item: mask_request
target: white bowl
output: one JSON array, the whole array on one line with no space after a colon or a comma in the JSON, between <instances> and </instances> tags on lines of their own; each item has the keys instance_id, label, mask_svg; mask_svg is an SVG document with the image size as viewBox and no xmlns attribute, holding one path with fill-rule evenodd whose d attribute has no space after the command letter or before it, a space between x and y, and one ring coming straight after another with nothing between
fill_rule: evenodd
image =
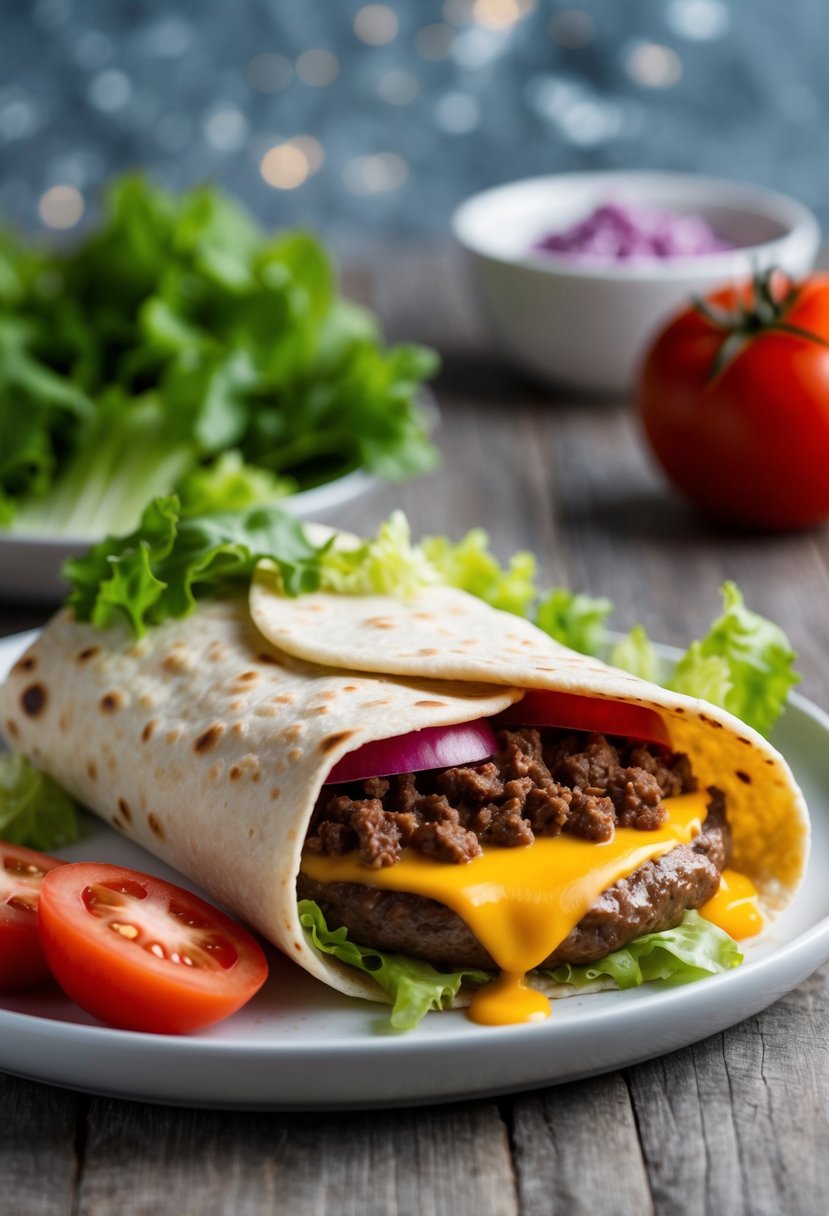
<instances>
[{"instance_id":1,"label":"white bowl","mask_svg":"<svg viewBox=\"0 0 829 1216\"><path fill-rule=\"evenodd\" d=\"M820 242L820 229L814 214L792 198L749 184L682 174L623 171L555 175L522 180L475 195L459 207L453 218L453 232L468 256L482 309L503 349L517 366L546 382L601 393L620 393L630 388L639 361L649 341L667 317L694 296L773 264L797 278L812 269ZM548 233L565 230L609 201L637 204L702 216L735 249L690 257L617 262L537 251L533 246Z\"/></svg>"}]
</instances>

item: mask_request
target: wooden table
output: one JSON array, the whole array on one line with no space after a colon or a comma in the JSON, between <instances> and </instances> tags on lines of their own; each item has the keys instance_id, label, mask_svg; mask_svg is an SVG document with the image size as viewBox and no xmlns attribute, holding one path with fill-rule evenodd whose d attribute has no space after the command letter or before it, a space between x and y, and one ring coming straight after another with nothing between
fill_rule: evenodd
<instances>
[{"instance_id":1,"label":"wooden table","mask_svg":"<svg viewBox=\"0 0 829 1216\"><path fill-rule=\"evenodd\" d=\"M756 1018L676 1054L596 1079L495 1101L378 1113L302 1115L228 1113L171 1109L85 1096L0 1076L0 1212L13 1216L151 1216L276 1213L429 1216L539 1216L543 1214L752 1213L826 1216L829 1202L829 968ZM469 298L453 258L419 250L390 252L349 276L350 289L378 309L392 338L416 338L441 348L446 366L436 388L443 416L439 439L446 456L441 471L415 484L386 490L342 513L343 526L367 529L400 503L416 530L455 533L483 523L502 558L520 546L537 552L545 580L611 596L616 604L615 622L624 629L641 620L655 638L682 644L703 632L719 605L718 588L725 577L737 579L752 606L784 623L801 657L804 694L829 706L829 659L826 652L829 540L826 531L782 538L749 537L702 526L664 487L643 453L629 405L552 398L507 371L472 318ZM0 634L36 624L45 617L39 608L0 608Z\"/></svg>"}]
</instances>

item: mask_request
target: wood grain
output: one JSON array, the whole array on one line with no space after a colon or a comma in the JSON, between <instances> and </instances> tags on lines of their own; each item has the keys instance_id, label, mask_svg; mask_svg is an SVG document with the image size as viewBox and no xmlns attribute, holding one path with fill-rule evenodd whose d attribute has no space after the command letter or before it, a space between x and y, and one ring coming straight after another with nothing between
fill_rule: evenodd
<instances>
[{"instance_id":1,"label":"wood grain","mask_svg":"<svg viewBox=\"0 0 829 1216\"><path fill-rule=\"evenodd\" d=\"M533 1216L600 1212L611 1215L825 1216L829 1180L829 968L761 1015L679 1053L615 1074L503 1101L377 1114L286 1116L174 1110L72 1095L6 1078L0 1086L0 1194L24 1195L13 1215L110 1216L282 1213L413 1216ZM405 508L417 533L486 526L501 557L523 546L538 553L543 582L562 583L612 597L619 628L641 620L654 637L682 644L703 632L718 606L718 588L726 576L737 580L752 605L785 624L800 655L806 694L829 706L826 606L829 601L829 536L826 531L786 537L759 537L706 526L668 492L644 452L629 404L579 401L548 394L512 374L494 355L469 306L461 274L452 258L389 251L352 274L350 284L362 298L380 309L390 336L431 341L445 354L439 389L443 467L420 482L383 489L342 511L342 526L368 529L398 504ZM0 609L0 634L43 620L42 607Z\"/></svg>"}]
</instances>

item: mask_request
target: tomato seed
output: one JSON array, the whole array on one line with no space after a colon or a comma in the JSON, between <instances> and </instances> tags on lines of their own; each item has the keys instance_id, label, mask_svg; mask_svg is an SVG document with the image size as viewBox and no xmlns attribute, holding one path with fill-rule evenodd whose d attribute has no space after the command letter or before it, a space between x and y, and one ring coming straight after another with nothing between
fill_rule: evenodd
<instances>
[{"instance_id":1,"label":"tomato seed","mask_svg":"<svg viewBox=\"0 0 829 1216\"><path fill-rule=\"evenodd\" d=\"M4 868L9 873L17 877L32 878L30 879L43 878L46 872L42 869L34 864L9 857L3 859Z\"/></svg>"},{"instance_id":2,"label":"tomato seed","mask_svg":"<svg viewBox=\"0 0 829 1216\"><path fill-rule=\"evenodd\" d=\"M14 895L6 900L6 905L17 910L29 913L36 913L37 909L37 900L30 901L18 895Z\"/></svg>"},{"instance_id":3,"label":"tomato seed","mask_svg":"<svg viewBox=\"0 0 829 1216\"><path fill-rule=\"evenodd\" d=\"M112 930L128 940L135 940L139 935L139 930L135 925L112 921L109 926Z\"/></svg>"}]
</instances>

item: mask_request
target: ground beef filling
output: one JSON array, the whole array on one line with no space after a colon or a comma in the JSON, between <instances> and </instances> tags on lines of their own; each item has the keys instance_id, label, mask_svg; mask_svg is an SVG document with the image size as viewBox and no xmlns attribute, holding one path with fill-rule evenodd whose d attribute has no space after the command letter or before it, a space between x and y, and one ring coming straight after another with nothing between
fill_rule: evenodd
<instances>
[{"instance_id":1,"label":"ground beef filling","mask_svg":"<svg viewBox=\"0 0 829 1216\"><path fill-rule=\"evenodd\" d=\"M695 783L688 757L655 744L558 730L524 728L499 732L499 751L487 762L435 771L366 780L346 786L326 787L317 805L304 847L312 852L334 856L358 850L361 861L371 869L394 865L406 846L447 863L464 863L481 854L483 844L525 847L537 837L555 837L563 832L596 842L609 841L616 826L648 831L662 827L668 816L662 799L695 790Z\"/></svg>"},{"instance_id":2,"label":"ground beef filling","mask_svg":"<svg viewBox=\"0 0 829 1216\"><path fill-rule=\"evenodd\" d=\"M721 871L729 863L731 844L723 794L711 787L708 814L700 833L690 845L679 845L661 857L647 863L603 892L579 923L540 966L589 963L606 956L644 934L675 928L687 910L700 907L718 891ZM421 957L439 967L495 969L495 963L461 918L438 901L403 892L386 891L355 883L320 884L301 872L297 881L297 896L317 901L330 929L345 927L351 939L367 947Z\"/></svg>"}]
</instances>

